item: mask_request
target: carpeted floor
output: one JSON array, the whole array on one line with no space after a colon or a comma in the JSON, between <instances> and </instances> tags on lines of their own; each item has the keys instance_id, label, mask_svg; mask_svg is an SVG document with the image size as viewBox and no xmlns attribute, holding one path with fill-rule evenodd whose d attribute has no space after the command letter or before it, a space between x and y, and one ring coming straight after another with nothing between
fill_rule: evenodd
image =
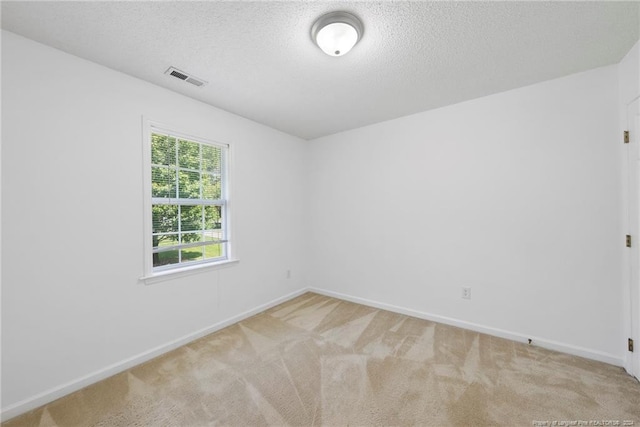
<instances>
[{"instance_id":1,"label":"carpeted floor","mask_svg":"<svg viewBox=\"0 0 640 427\"><path fill-rule=\"evenodd\" d=\"M34 426L199 426L219 425L250 426L266 425L329 426L410 425L496 425L551 426L555 422L591 422L583 425L640 425L640 384L617 367L461 329L351 303L311 293L307 293L274 308L2 424L3 427Z\"/></svg>"}]
</instances>

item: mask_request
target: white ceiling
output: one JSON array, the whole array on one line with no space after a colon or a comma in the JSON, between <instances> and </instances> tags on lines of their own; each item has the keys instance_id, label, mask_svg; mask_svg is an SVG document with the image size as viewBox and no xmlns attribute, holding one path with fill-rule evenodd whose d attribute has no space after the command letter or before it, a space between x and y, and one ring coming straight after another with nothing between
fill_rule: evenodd
<instances>
[{"instance_id":1,"label":"white ceiling","mask_svg":"<svg viewBox=\"0 0 640 427\"><path fill-rule=\"evenodd\" d=\"M2 2L2 28L123 72L294 135L310 139L618 62L639 38L640 2L421 2L415 1L357 2L325 1L261 2L230 1L191 2L183 1L107 2ZM310 28L317 17L333 10L344 10L359 16L365 27L362 40L347 56L331 58L320 51L310 39ZM210 82L201 89L163 74L170 65Z\"/></svg>"}]
</instances>

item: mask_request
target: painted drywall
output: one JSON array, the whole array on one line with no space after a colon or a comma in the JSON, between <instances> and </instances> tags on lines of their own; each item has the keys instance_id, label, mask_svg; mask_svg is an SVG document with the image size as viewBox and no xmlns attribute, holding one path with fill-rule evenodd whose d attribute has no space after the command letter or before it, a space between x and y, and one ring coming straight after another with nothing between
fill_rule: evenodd
<instances>
[{"instance_id":1,"label":"painted drywall","mask_svg":"<svg viewBox=\"0 0 640 427\"><path fill-rule=\"evenodd\" d=\"M623 251L618 120L617 66L610 66L310 141L309 161L309 286L410 311L480 329L500 331L512 336L531 337L570 351L620 364L622 360L621 276ZM461 287L471 287L471 300L461 299Z\"/></svg>"},{"instance_id":2,"label":"painted drywall","mask_svg":"<svg viewBox=\"0 0 640 427\"><path fill-rule=\"evenodd\" d=\"M386 308L452 321L460 325L535 337L605 360L622 361L623 250L619 240L624 228L620 176L618 113L626 81L633 81L633 71L620 71L634 60L634 49L619 67L608 67L315 140L309 143L4 31L2 35L2 227L2 408L13 414L126 365L207 330L229 322L308 287ZM199 136L235 145L234 197L240 264L231 267L146 286L137 279L142 275L142 115ZM472 300L460 299L462 285L472 287Z\"/></svg>"},{"instance_id":3,"label":"painted drywall","mask_svg":"<svg viewBox=\"0 0 640 427\"><path fill-rule=\"evenodd\" d=\"M618 67L619 131L619 136L625 131L631 130L631 144L620 144L621 157L623 164L621 171L621 187L623 191L623 222L626 232L637 239L640 235L639 202L638 193L640 189L638 184L640 173L638 161L640 157L640 152L638 146L638 132L635 128L634 117L640 109L638 97L640 96L640 42L638 42L621 61ZM626 266L623 270L623 283L622 304L623 322L622 326L623 336L633 338L636 342L640 341L640 321L638 317L640 313L640 279L637 275L640 271L640 247L633 244L631 249L627 251ZM624 356L624 366L627 371L640 378L640 356L637 352L633 353L627 351L627 346L623 339L621 345Z\"/></svg>"},{"instance_id":4,"label":"painted drywall","mask_svg":"<svg viewBox=\"0 0 640 427\"><path fill-rule=\"evenodd\" d=\"M61 387L68 392L79 380L157 348L255 308L302 288L301 257L304 141L98 65L4 31L2 35L2 247L2 407L23 409ZM197 136L234 145L233 203L239 264L147 286L138 280L143 274L143 239L142 116Z\"/></svg>"},{"instance_id":5,"label":"painted drywall","mask_svg":"<svg viewBox=\"0 0 640 427\"><path fill-rule=\"evenodd\" d=\"M640 40L634 46L625 56L618 65L619 91L620 103L626 106L640 95ZM620 117L624 117L623 113Z\"/></svg>"}]
</instances>

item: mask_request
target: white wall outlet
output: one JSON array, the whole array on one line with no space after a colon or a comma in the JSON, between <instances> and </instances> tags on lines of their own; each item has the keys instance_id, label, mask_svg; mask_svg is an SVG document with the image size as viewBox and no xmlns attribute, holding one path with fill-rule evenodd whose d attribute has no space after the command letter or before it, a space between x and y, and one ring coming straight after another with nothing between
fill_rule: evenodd
<instances>
[{"instance_id":1,"label":"white wall outlet","mask_svg":"<svg viewBox=\"0 0 640 427\"><path fill-rule=\"evenodd\" d=\"M471 299L471 288L469 287L462 287L462 298L465 299Z\"/></svg>"},{"instance_id":2,"label":"white wall outlet","mask_svg":"<svg viewBox=\"0 0 640 427\"><path fill-rule=\"evenodd\" d=\"M291 278L291 270L287 270L286 273L286 278L289 279Z\"/></svg>"}]
</instances>

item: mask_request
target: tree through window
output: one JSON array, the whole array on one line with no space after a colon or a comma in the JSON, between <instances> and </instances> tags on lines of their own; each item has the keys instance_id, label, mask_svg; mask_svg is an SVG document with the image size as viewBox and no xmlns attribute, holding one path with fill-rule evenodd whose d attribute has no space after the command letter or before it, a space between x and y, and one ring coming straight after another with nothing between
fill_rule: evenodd
<instances>
[{"instance_id":1,"label":"tree through window","mask_svg":"<svg viewBox=\"0 0 640 427\"><path fill-rule=\"evenodd\" d=\"M228 147L190 139L186 139L152 128L151 137L151 166L152 254L154 270L164 270L187 265L214 262L227 259L226 164Z\"/></svg>"}]
</instances>

